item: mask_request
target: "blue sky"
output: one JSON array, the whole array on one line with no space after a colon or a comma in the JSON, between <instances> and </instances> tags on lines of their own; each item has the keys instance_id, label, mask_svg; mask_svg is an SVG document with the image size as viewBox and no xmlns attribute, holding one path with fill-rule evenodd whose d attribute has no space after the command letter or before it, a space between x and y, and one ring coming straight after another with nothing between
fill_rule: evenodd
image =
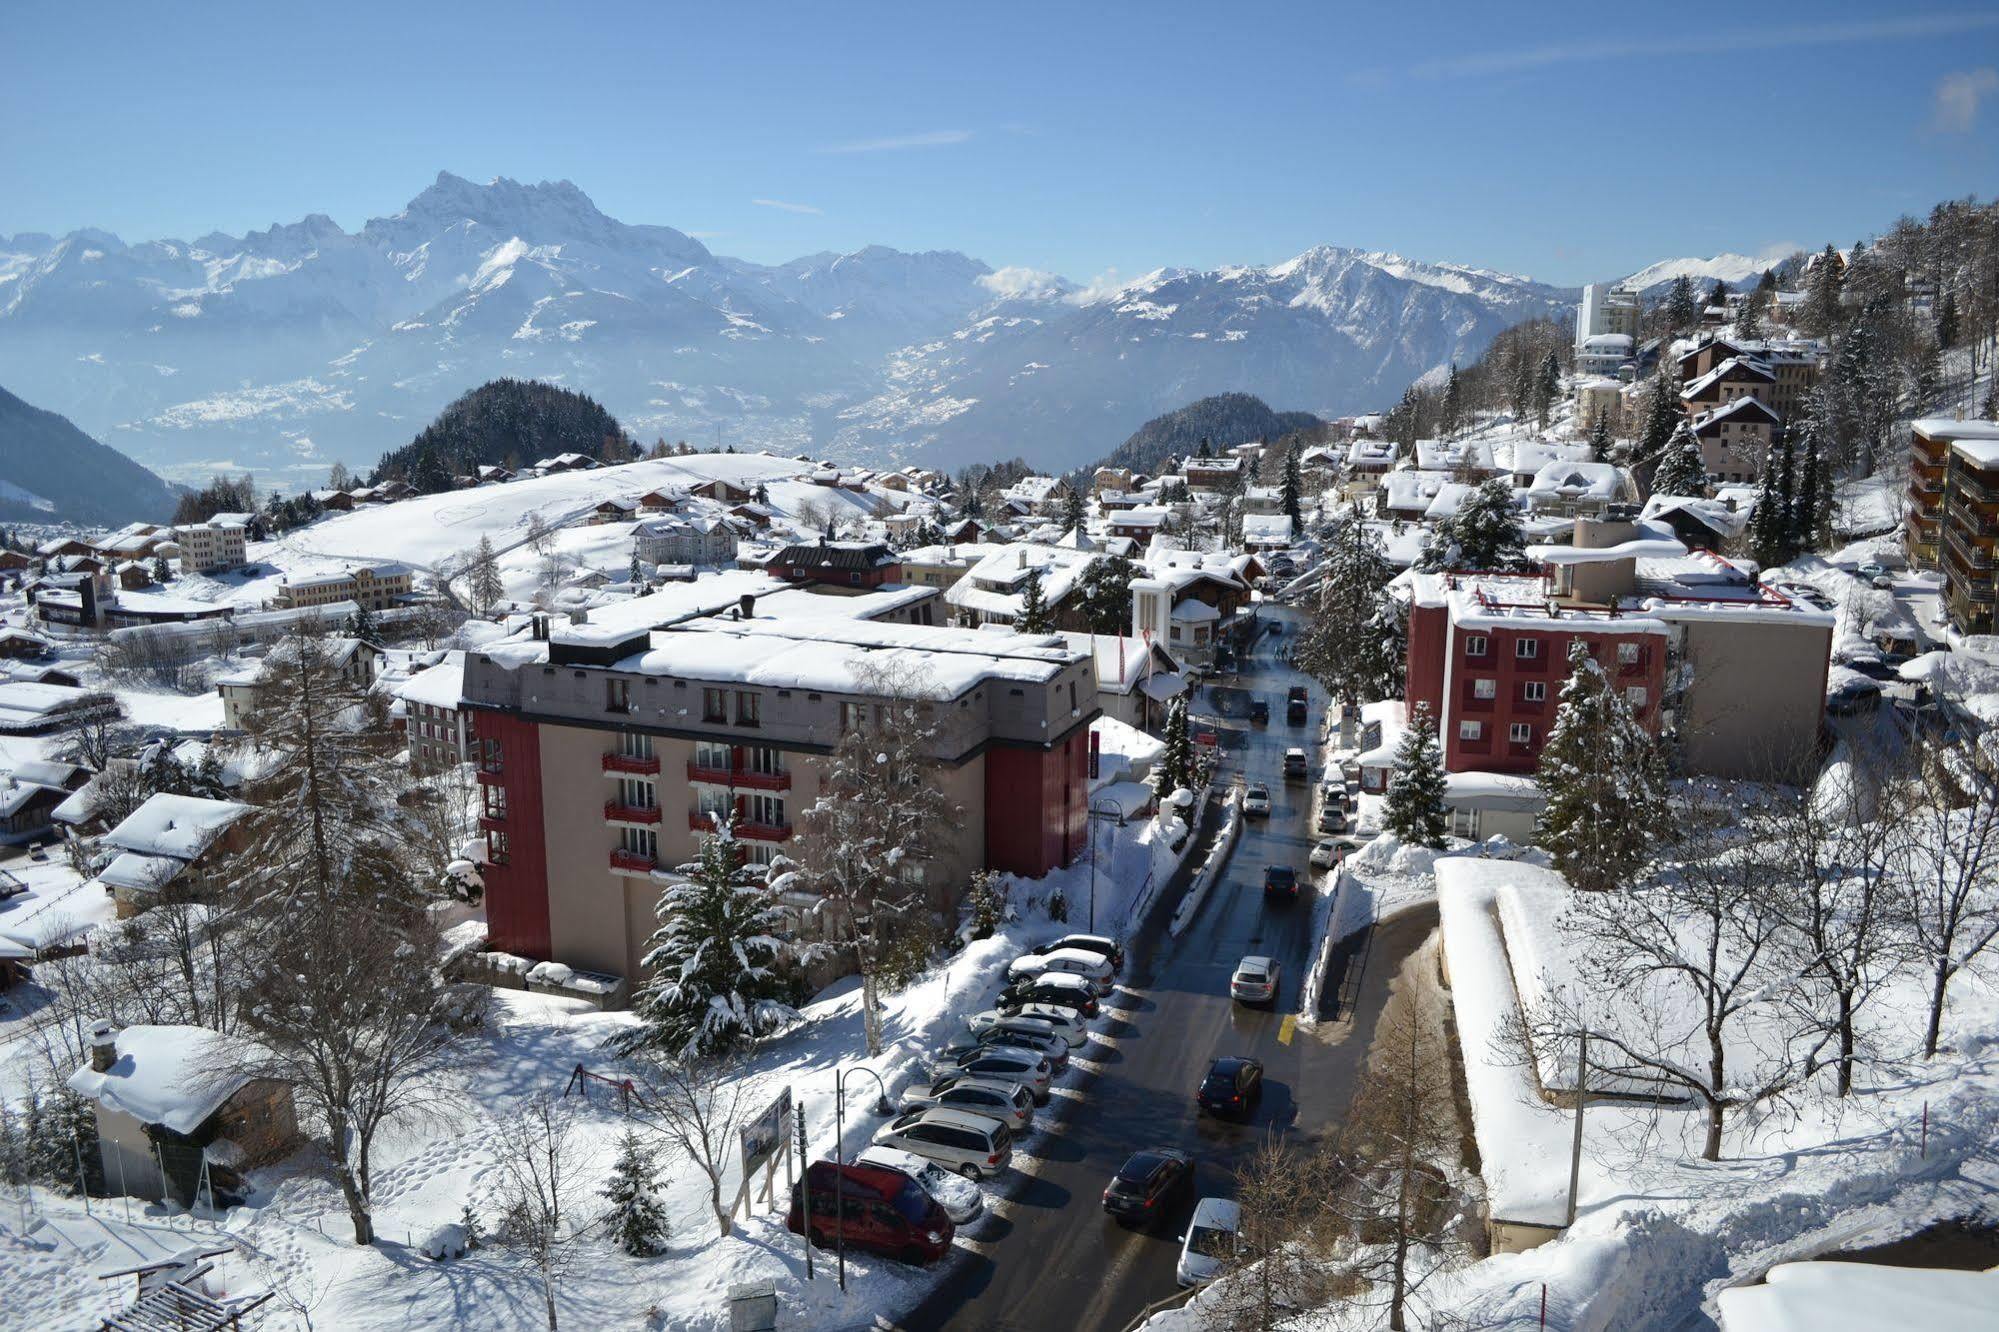
<instances>
[{"instance_id":1,"label":"blue sky","mask_svg":"<svg viewBox=\"0 0 1999 1332\"><path fill-rule=\"evenodd\" d=\"M442 168L470 178L572 179L610 215L693 231L718 251L761 261L865 244L960 249L993 263L1056 270L1079 280L1157 266L1276 261L1319 242L1391 249L1571 282L1619 274L1661 257L1854 239L1942 199L1999 186L1999 9L1989 5L1646 6L1129 4L881 5L526 3L81 5L11 5L10 63L0 94L0 234L99 225L130 239L249 229L325 211L346 227L398 209Z\"/></svg>"}]
</instances>

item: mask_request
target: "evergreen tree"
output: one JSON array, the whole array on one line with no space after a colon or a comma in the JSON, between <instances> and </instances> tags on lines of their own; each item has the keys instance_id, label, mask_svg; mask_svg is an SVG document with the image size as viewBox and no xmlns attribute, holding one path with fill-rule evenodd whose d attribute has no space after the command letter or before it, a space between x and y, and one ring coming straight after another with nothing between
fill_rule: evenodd
<instances>
[{"instance_id":1,"label":"evergreen tree","mask_svg":"<svg viewBox=\"0 0 1999 1332\"><path fill-rule=\"evenodd\" d=\"M1646 461L1659 457L1684 419L1684 414L1680 411L1678 390L1668 373L1664 357L1646 395L1644 418L1637 440L1636 461Z\"/></svg>"},{"instance_id":2,"label":"evergreen tree","mask_svg":"<svg viewBox=\"0 0 1999 1332\"><path fill-rule=\"evenodd\" d=\"M635 586L642 584L644 580L642 564L635 545L629 564L627 574L627 581Z\"/></svg>"},{"instance_id":3,"label":"evergreen tree","mask_svg":"<svg viewBox=\"0 0 1999 1332\"><path fill-rule=\"evenodd\" d=\"M1807 411L1799 417L1796 430L1797 447L1802 456L1796 490L1789 514L1791 526L1790 543L1795 550L1807 551L1821 548L1831 543L1835 503L1833 468L1829 454L1829 433L1817 409L1820 405L1819 395L1814 393L1808 401Z\"/></svg>"},{"instance_id":4,"label":"evergreen tree","mask_svg":"<svg viewBox=\"0 0 1999 1332\"><path fill-rule=\"evenodd\" d=\"M355 610L349 618L347 632L349 636L374 645L378 640L378 626L374 615L366 605L357 603Z\"/></svg>"},{"instance_id":5,"label":"evergreen tree","mask_svg":"<svg viewBox=\"0 0 1999 1332\"><path fill-rule=\"evenodd\" d=\"M1193 779L1193 759L1185 694L1175 697L1169 705L1164 730L1164 749L1155 768L1155 789L1162 798L1179 789L1192 787Z\"/></svg>"},{"instance_id":6,"label":"evergreen tree","mask_svg":"<svg viewBox=\"0 0 1999 1332\"><path fill-rule=\"evenodd\" d=\"M1042 569L1038 566L1029 569L1021 594L1021 607L1014 621L1014 628L1019 634L1051 634L1054 630L1053 616L1044 599Z\"/></svg>"},{"instance_id":7,"label":"evergreen tree","mask_svg":"<svg viewBox=\"0 0 1999 1332\"><path fill-rule=\"evenodd\" d=\"M1725 310L1730 289L1726 281L1716 278L1707 300L1707 305L1721 308Z\"/></svg>"},{"instance_id":8,"label":"evergreen tree","mask_svg":"<svg viewBox=\"0 0 1999 1332\"><path fill-rule=\"evenodd\" d=\"M1674 282L1664 304L1665 318L1669 332L1678 333L1693 327L1699 320L1700 311L1690 277L1682 273Z\"/></svg>"},{"instance_id":9,"label":"evergreen tree","mask_svg":"<svg viewBox=\"0 0 1999 1332\"><path fill-rule=\"evenodd\" d=\"M1303 487L1300 456L1302 444L1295 439L1285 455L1280 484L1280 499L1282 510L1292 521L1295 530L1302 528L1302 493Z\"/></svg>"},{"instance_id":10,"label":"evergreen tree","mask_svg":"<svg viewBox=\"0 0 1999 1332\"><path fill-rule=\"evenodd\" d=\"M1579 890L1604 890L1628 885L1660 842L1668 814L1665 772L1657 745L1580 638L1571 641L1568 678L1555 721L1539 760L1538 779L1547 803L1538 823L1537 840L1553 856L1554 866Z\"/></svg>"},{"instance_id":11,"label":"evergreen tree","mask_svg":"<svg viewBox=\"0 0 1999 1332\"><path fill-rule=\"evenodd\" d=\"M1652 494L1705 497L1708 493L1709 480L1699 443L1688 424L1682 423L1673 435L1659 462L1651 481Z\"/></svg>"},{"instance_id":12,"label":"evergreen tree","mask_svg":"<svg viewBox=\"0 0 1999 1332\"><path fill-rule=\"evenodd\" d=\"M1592 460L1598 462L1608 462L1614 441L1607 414L1599 412L1590 429L1588 440Z\"/></svg>"},{"instance_id":13,"label":"evergreen tree","mask_svg":"<svg viewBox=\"0 0 1999 1332\"><path fill-rule=\"evenodd\" d=\"M1456 512L1433 528L1422 555L1421 567L1432 572L1453 568L1498 572L1526 568L1523 527L1510 484L1503 478L1494 478L1476 487L1463 497Z\"/></svg>"},{"instance_id":14,"label":"evergreen tree","mask_svg":"<svg viewBox=\"0 0 1999 1332\"><path fill-rule=\"evenodd\" d=\"M784 913L760 880L760 868L740 863L731 820L722 819L714 835L702 838L697 859L678 867L679 880L665 888L655 910L660 927L650 936L642 963L650 977L634 997L633 1010L644 1024L630 1042L676 1055L710 1055L734 1049L798 1017L785 1001L786 983L782 973Z\"/></svg>"},{"instance_id":15,"label":"evergreen tree","mask_svg":"<svg viewBox=\"0 0 1999 1332\"><path fill-rule=\"evenodd\" d=\"M1418 703L1398 747L1395 770L1390 779L1384 805L1386 828L1405 843L1441 849L1449 827L1445 801L1446 779L1436 728L1427 703Z\"/></svg>"},{"instance_id":16,"label":"evergreen tree","mask_svg":"<svg viewBox=\"0 0 1999 1332\"><path fill-rule=\"evenodd\" d=\"M665 1251L671 1230L666 1210L658 1195L658 1166L654 1155L633 1130L627 1129L619 1140L617 1157L601 1194L609 1203L603 1224L619 1250L633 1257L653 1257Z\"/></svg>"},{"instance_id":17,"label":"evergreen tree","mask_svg":"<svg viewBox=\"0 0 1999 1332\"><path fill-rule=\"evenodd\" d=\"M1956 345L1959 332L1959 316L1954 293L1946 292L1942 299L1936 321L1936 343L1941 350L1949 350Z\"/></svg>"},{"instance_id":18,"label":"evergreen tree","mask_svg":"<svg viewBox=\"0 0 1999 1332\"><path fill-rule=\"evenodd\" d=\"M1196 456L1200 459L1211 459L1214 455L1209 436L1203 435L1199 441Z\"/></svg>"},{"instance_id":19,"label":"evergreen tree","mask_svg":"<svg viewBox=\"0 0 1999 1332\"><path fill-rule=\"evenodd\" d=\"M1746 533L1751 556L1764 568L1773 568L1788 562L1791 536L1790 512L1781 495L1774 467L1766 466L1760 479L1756 503Z\"/></svg>"},{"instance_id":20,"label":"evergreen tree","mask_svg":"<svg viewBox=\"0 0 1999 1332\"><path fill-rule=\"evenodd\" d=\"M157 583L166 583L172 580L172 573L169 563L164 555L155 555L152 563L151 576L153 581Z\"/></svg>"},{"instance_id":21,"label":"evergreen tree","mask_svg":"<svg viewBox=\"0 0 1999 1332\"><path fill-rule=\"evenodd\" d=\"M482 535L477 548L466 569L467 592L474 610L481 615L488 614L504 594L504 587L490 537Z\"/></svg>"},{"instance_id":22,"label":"evergreen tree","mask_svg":"<svg viewBox=\"0 0 1999 1332\"><path fill-rule=\"evenodd\" d=\"M766 483L759 482L752 493L753 502L762 505L769 505L770 497Z\"/></svg>"},{"instance_id":23,"label":"evergreen tree","mask_svg":"<svg viewBox=\"0 0 1999 1332\"><path fill-rule=\"evenodd\" d=\"M1079 581L1077 591L1081 611L1092 633L1123 634L1129 629L1131 612L1130 585L1138 570L1130 560L1120 556L1111 556L1091 563Z\"/></svg>"},{"instance_id":24,"label":"evergreen tree","mask_svg":"<svg viewBox=\"0 0 1999 1332\"><path fill-rule=\"evenodd\" d=\"M1447 380L1444 389L1440 413L1440 428L1446 437L1454 437L1463 427L1464 404L1463 389L1456 364L1453 360L1449 367Z\"/></svg>"},{"instance_id":25,"label":"evergreen tree","mask_svg":"<svg viewBox=\"0 0 1999 1332\"><path fill-rule=\"evenodd\" d=\"M1806 332L1819 336L1830 336L1841 324L1841 305L1844 263L1834 246L1828 243L1810 270L1805 298L1799 309L1798 321Z\"/></svg>"},{"instance_id":26,"label":"evergreen tree","mask_svg":"<svg viewBox=\"0 0 1999 1332\"><path fill-rule=\"evenodd\" d=\"M1064 503L1064 522L1067 529L1076 533L1080 537L1086 534L1086 502L1081 484L1071 484L1065 496Z\"/></svg>"},{"instance_id":27,"label":"evergreen tree","mask_svg":"<svg viewBox=\"0 0 1999 1332\"><path fill-rule=\"evenodd\" d=\"M1386 590L1396 571L1386 557L1379 537L1355 509L1335 520L1325 538L1324 575L1317 603L1294 648L1294 661L1339 701L1353 706L1396 693L1403 662L1401 618Z\"/></svg>"},{"instance_id":28,"label":"evergreen tree","mask_svg":"<svg viewBox=\"0 0 1999 1332\"><path fill-rule=\"evenodd\" d=\"M1538 424L1543 428L1547 427L1554 404L1560 397L1561 385L1561 373L1559 360L1555 351L1551 348L1543 359L1534 384L1533 403Z\"/></svg>"}]
</instances>

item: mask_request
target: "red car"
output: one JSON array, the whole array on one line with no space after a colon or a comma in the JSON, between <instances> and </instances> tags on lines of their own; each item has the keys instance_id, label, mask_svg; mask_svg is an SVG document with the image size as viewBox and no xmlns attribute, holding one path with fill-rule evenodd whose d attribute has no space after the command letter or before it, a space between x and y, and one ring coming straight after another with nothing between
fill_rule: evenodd
<instances>
[{"instance_id":1,"label":"red car","mask_svg":"<svg viewBox=\"0 0 1999 1332\"><path fill-rule=\"evenodd\" d=\"M822 1247L833 1246L837 1237L847 1245L917 1265L926 1265L949 1251L956 1228L941 1206L916 1180L899 1171L876 1166L839 1164L823 1159L809 1166L806 1179L793 1188L786 1225L792 1233L807 1233L804 1212L809 1201L811 1242Z\"/></svg>"}]
</instances>

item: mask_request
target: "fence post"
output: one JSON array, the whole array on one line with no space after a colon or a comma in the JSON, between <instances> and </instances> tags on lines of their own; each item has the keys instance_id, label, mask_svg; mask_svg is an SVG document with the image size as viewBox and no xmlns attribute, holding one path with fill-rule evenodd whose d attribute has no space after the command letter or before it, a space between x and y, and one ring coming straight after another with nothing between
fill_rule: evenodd
<instances>
[{"instance_id":1,"label":"fence post","mask_svg":"<svg viewBox=\"0 0 1999 1332\"><path fill-rule=\"evenodd\" d=\"M92 1214L87 1184L87 1175L81 1153L80 1136L73 1135L72 1140L73 1153L78 1173L79 1194L83 1199L87 1217Z\"/></svg>"}]
</instances>

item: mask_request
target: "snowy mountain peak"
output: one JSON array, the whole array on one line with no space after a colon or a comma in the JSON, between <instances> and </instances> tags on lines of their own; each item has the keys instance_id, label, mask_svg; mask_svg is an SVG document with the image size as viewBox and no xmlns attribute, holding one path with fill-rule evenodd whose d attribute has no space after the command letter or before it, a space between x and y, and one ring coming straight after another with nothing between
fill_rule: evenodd
<instances>
[{"instance_id":1,"label":"snowy mountain peak","mask_svg":"<svg viewBox=\"0 0 1999 1332\"><path fill-rule=\"evenodd\" d=\"M1779 264L1789 252L1789 246L1755 257L1733 253L1723 253L1708 258L1688 257L1659 261L1626 277L1622 284L1648 293L1672 283L1682 276L1707 284L1719 280L1734 286Z\"/></svg>"}]
</instances>

